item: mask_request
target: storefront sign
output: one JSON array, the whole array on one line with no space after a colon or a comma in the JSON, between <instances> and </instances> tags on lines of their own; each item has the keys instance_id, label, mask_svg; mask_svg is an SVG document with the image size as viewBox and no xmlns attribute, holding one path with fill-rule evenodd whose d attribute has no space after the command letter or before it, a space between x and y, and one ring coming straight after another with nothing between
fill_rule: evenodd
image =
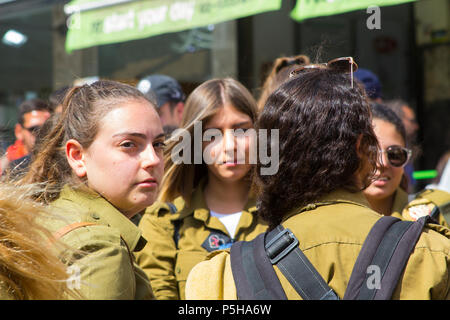
<instances>
[{"instance_id":1,"label":"storefront sign","mask_svg":"<svg viewBox=\"0 0 450 320\"><path fill-rule=\"evenodd\" d=\"M131 1L117 0L115 5L104 6L98 5L102 1L94 0L73 0L65 7L65 11L71 13L68 19L68 31L66 43L66 51L70 52L77 49L144 38L161 34L180 31L222 22L269 11L280 9L282 0L151 0Z\"/></svg>"},{"instance_id":2,"label":"storefront sign","mask_svg":"<svg viewBox=\"0 0 450 320\"><path fill-rule=\"evenodd\" d=\"M296 5L291 14L292 19L300 22L306 19L311 18L339 14L356 10L365 9L371 6L384 6L395 5L414 1L416 0L343 0L297 0Z\"/></svg>"}]
</instances>

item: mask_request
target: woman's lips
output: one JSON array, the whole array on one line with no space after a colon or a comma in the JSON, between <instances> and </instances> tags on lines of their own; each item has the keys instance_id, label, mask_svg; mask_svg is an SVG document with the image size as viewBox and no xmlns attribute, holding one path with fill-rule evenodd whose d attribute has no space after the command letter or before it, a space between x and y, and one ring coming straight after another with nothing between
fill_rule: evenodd
<instances>
[{"instance_id":1,"label":"woman's lips","mask_svg":"<svg viewBox=\"0 0 450 320\"><path fill-rule=\"evenodd\" d=\"M378 187L383 187L389 182L390 178L385 176L381 177L380 177L373 182L374 185Z\"/></svg>"},{"instance_id":2,"label":"woman's lips","mask_svg":"<svg viewBox=\"0 0 450 320\"><path fill-rule=\"evenodd\" d=\"M223 162L222 165L226 166L227 167L234 167L241 164L245 164L245 161L241 159L242 160L228 160Z\"/></svg>"},{"instance_id":3,"label":"woman's lips","mask_svg":"<svg viewBox=\"0 0 450 320\"><path fill-rule=\"evenodd\" d=\"M156 179L147 179L138 183L137 184L138 186L146 188L153 188L158 186Z\"/></svg>"}]
</instances>

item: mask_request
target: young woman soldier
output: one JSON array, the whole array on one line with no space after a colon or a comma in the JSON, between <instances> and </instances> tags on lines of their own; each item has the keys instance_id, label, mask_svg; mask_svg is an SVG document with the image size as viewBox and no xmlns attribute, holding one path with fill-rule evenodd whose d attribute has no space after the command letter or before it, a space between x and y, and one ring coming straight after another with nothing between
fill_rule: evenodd
<instances>
[{"instance_id":1,"label":"young woman soldier","mask_svg":"<svg viewBox=\"0 0 450 320\"><path fill-rule=\"evenodd\" d=\"M408 204L407 182L405 180L404 167L408 162L411 156L412 151L406 148L406 135L404 126L401 120L391 109L381 104L372 103L371 107L372 115L372 124L379 143L381 156L380 166L377 169L374 181L364 190L364 194L372 208L379 213L383 215L392 216L403 219L416 220L419 214L421 215L430 214L435 205L428 198L437 196L444 202L450 202L450 194L444 191L436 190L428 190L419 194L419 196ZM440 211L434 218L442 225L448 227L443 215ZM403 181L407 184L402 187Z\"/></svg>"},{"instance_id":2,"label":"young woman soldier","mask_svg":"<svg viewBox=\"0 0 450 320\"><path fill-rule=\"evenodd\" d=\"M158 299L185 299L184 290L187 275L193 266L204 259L210 252L230 246L235 241L252 239L260 233L266 230L266 225L256 215L255 199L250 191L251 182L250 177L252 166L249 160L249 153L255 141L251 135L238 135L237 131L248 132L253 128L257 115L256 103L248 90L235 80L228 78L210 80L197 87L187 99L182 124L183 129L175 132L166 154L166 171L161 190L160 198L161 202L147 210L139 225L145 237L151 240L143 250L137 254L137 262L149 276L155 295ZM190 141L182 152L191 155L183 161L177 161L174 157L178 155L177 148L186 141ZM218 133L214 138L205 138L208 133ZM177 208L171 211L167 202ZM195 149L198 144L201 149ZM178 139L182 134L183 140Z\"/></svg>"},{"instance_id":3,"label":"young woman soldier","mask_svg":"<svg viewBox=\"0 0 450 320\"><path fill-rule=\"evenodd\" d=\"M139 230L129 219L153 203L163 174L163 160L164 136L160 120L153 104L136 89L131 86L111 81L98 81L92 84L71 89L64 100L62 114L56 125L47 135L41 149L23 182L44 183L45 189L36 195L37 200L50 205L65 214L66 223L50 226L56 236L69 246L83 251L85 255L69 256L61 255L66 263L78 269L80 290L87 299L148 299L153 297L150 285L145 274L134 261L133 253L142 249L146 241Z\"/></svg>"},{"instance_id":4,"label":"young woman soldier","mask_svg":"<svg viewBox=\"0 0 450 320\"><path fill-rule=\"evenodd\" d=\"M270 96L258 121L257 129L279 130L279 171L273 175L261 175L259 169L264 165L258 163L256 167L257 180L261 190L258 214L269 222L271 230L280 224L291 230L299 242L299 247L327 284L342 299L360 249L372 227L382 216L371 209L361 190L369 184L376 168L378 143L372 127L369 104L363 88L352 81L351 70L357 68L351 57L336 60L324 65L313 65L297 70L292 80L285 83ZM393 294L392 299L449 299L448 271L450 263L450 233L448 229L431 223L421 235ZM229 253L225 251L199 264L191 272L186 283L186 298L191 299L236 299L236 288L231 270ZM300 296L276 266L275 272L288 299L300 299Z\"/></svg>"}]
</instances>

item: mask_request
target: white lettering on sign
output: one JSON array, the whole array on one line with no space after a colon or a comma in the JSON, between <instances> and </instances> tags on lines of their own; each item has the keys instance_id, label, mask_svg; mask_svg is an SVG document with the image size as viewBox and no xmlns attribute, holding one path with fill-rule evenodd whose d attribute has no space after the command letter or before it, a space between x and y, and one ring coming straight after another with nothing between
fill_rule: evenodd
<instances>
[{"instance_id":1,"label":"white lettering on sign","mask_svg":"<svg viewBox=\"0 0 450 320\"><path fill-rule=\"evenodd\" d=\"M118 32L134 28L134 24L135 14L134 10L130 10L126 13L122 14L117 14L115 13L110 16L106 17L103 24L103 31L106 35L107 34L114 32Z\"/></svg>"},{"instance_id":2,"label":"white lettering on sign","mask_svg":"<svg viewBox=\"0 0 450 320\"><path fill-rule=\"evenodd\" d=\"M191 21L194 14L195 2L177 2L173 4L172 4L170 8L170 18L172 21L176 21L181 20Z\"/></svg>"},{"instance_id":3,"label":"white lettering on sign","mask_svg":"<svg viewBox=\"0 0 450 320\"><path fill-rule=\"evenodd\" d=\"M137 14L138 18L138 27L140 31L147 27L161 23L165 21L166 19L168 8L167 6L163 6L161 7L144 10L140 12Z\"/></svg>"}]
</instances>

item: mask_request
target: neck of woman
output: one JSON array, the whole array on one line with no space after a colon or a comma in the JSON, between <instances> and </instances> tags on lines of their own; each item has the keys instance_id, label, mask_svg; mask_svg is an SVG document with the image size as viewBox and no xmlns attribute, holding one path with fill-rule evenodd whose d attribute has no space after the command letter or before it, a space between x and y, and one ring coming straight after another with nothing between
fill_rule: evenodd
<instances>
[{"instance_id":1,"label":"neck of woman","mask_svg":"<svg viewBox=\"0 0 450 320\"><path fill-rule=\"evenodd\" d=\"M235 213L243 210L247 202L250 188L250 182L248 182L243 179L238 181L228 182L218 179L211 174L210 173L209 179L204 191L204 195L206 203L209 209L216 212L224 214L231 213Z\"/></svg>"},{"instance_id":2,"label":"neck of woman","mask_svg":"<svg viewBox=\"0 0 450 320\"><path fill-rule=\"evenodd\" d=\"M393 194L392 196L382 199L371 199L367 197L367 199L372 209L381 214L386 216L390 216L391 215L394 198Z\"/></svg>"}]
</instances>

